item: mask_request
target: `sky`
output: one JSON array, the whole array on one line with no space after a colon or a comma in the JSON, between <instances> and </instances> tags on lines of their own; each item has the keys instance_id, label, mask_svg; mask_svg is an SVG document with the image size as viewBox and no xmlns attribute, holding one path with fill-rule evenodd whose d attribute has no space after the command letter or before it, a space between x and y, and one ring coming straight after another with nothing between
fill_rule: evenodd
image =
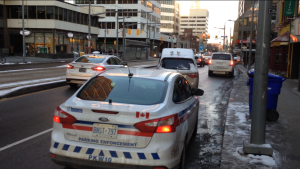
<instances>
[{"instance_id":1,"label":"sky","mask_svg":"<svg viewBox=\"0 0 300 169\"><path fill-rule=\"evenodd\" d=\"M231 36L233 36L233 34L234 22L227 20L236 20L238 16L238 0L219 1L211 0L200 0L200 9L207 9L209 12L208 29L208 33L210 33L210 37L211 37L208 43L217 43L222 42L223 45L223 39L219 39L224 35L224 33L223 29L217 29L213 27L221 28L224 28L224 24L226 24L225 35L229 37L230 35L230 26L231 28ZM183 15L188 15L191 4L194 1L187 1L181 0L179 1L180 7L180 14ZM218 35L219 40L215 40L215 35Z\"/></svg>"}]
</instances>

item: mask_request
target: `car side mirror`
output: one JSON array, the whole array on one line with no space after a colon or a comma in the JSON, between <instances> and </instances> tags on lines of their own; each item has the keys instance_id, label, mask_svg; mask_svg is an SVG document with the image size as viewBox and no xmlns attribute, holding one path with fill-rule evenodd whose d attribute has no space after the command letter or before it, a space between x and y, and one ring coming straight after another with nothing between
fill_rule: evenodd
<instances>
[{"instance_id":1,"label":"car side mirror","mask_svg":"<svg viewBox=\"0 0 300 169\"><path fill-rule=\"evenodd\" d=\"M197 96L201 96L205 93L204 92L202 89L194 88L192 90L193 95Z\"/></svg>"},{"instance_id":2,"label":"car side mirror","mask_svg":"<svg viewBox=\"0 0 300 169\"><path fill-rule=\"evenodd\" d=\"M123 65L126 66L127 66L127 62L123 62Z\"/></svg>"}]
</instances>

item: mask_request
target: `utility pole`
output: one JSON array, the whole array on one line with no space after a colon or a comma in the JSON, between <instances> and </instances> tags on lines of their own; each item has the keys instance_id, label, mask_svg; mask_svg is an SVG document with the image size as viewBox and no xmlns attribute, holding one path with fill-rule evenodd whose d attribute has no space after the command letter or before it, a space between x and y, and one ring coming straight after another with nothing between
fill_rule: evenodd
<instances>
[{"instance_id":1,"label":"utility pole","mask_svg":"<svg viewBox=\"0 0 300 169\"><path fill-rule=\"evenodd\" d=\"M91 40L90 42L91 38L91 17L90 12L91 4L91 0L89 0L89 18L88 33L88 52L90 55L91 51Z\"/></svg>"},{"instance_id":2,"label":"utility pole","mask_svg":"<svg viewBox=\"0 0 300 169\"><path fill-rule=\"evenodd\" d=\"M230 54L232 50L231 47L232 49L231 40L231 26L230 29L230 35L229 40L230 50Z\"/></svg>"},{"instance_id":3,"label":"utility pole","mask_svg":"<svg viewBox=\"0 0 300 169\"><path fill-rule=\"evenodd\" d=\"M106 52L106 42L107 44L106 40L107 28L107 22L105 22L105 42L104 47Z\"/></svg>"},{"instance_id":4,"label":"utility pole","mask_svg":"<svg viewBox=\"0 0 300 169\"><path fill-rule=\"evenodd\" d=\"M226 24L226 21L224 24L224 32L223 45L223 51L225 52L226 51L225 46L225 32L226 26L225 28Z\"/></svg>"},{"instance_id":5,"label":"utility pole","mask_svg":"<svg viewBox=\"0 0 300 169\"><path fill-rule=\"evenodd\" d=\"M252 43L253 29L253 24L254 20L253 22L254 16L254 8L255 0L253 0L252 5L252 15L251 24L250 39L249 55L248 58L248 72L251 68L251 61L252 47Z\"/></svg>"},{"instance_id":6,"label":"utility pole","mask_svg":"<svg viewBox=\"0 0 300 169\"><path fill-rule=\"evenodd\" d=\"M117 11L116 14L117 23L116 36L116 47L117 53L117 57L119 57L118 52L119 52L118 45L118 35L119 27L118 16L118 12L120 11ZM123 59L123 57L120 58Z\"/></svg>"},{"instance_id":7,"label":"utility pole","mask_svg":"<svg viewBox=\"0 0 300 169\"><path fill-rule=\"evenodd\" d=\"M146 13L147 27L146 26L147 34L146 41L148 44L148 35L149 31L148 24L148 13ZM146 59L148 59L148 49L147 47L146 55ZM149 43L149 45L150 45L150 44ZM149 47L150 49L150 46Z\"/></svg>"},{"instance_id":8,"label":"utility pole","mask_svg":"<svg viewBox=\"0 0 300 169\"><path fill-rule=\"evenodd\" d=\"M122 28L124 29L122 29L123 35L123 58L125 58L126 49L125 40L125 33L126 35L125 30L125 19L123 11L122 10L123 15L122 13L123 17L123 24Z\"/></svg>"},{"instance_id":9,"label":"utility pole","mask_svg":"<svg viewBox=\"0 0 300 169\"><path fill-rule=\"evenodd\" d=\"M242 25L241 38L241 56L240 56L242 60L243 58L243 50L242 52L243 48L242 50L243 46L243 37L244 23L244 12L245 12L243 8L243 12L242 16L243 14L242 19ZM243 60L244 62L247 60Z\"/></svg>"},{"instance_id":10,"label":"utility pole","mask_svg":"<svg viewBox=\"0 0 300 169\"><path fill-rule=\"evenodd\" d=\"M272 156L273 150L270 144L265 144L266 119L267 92L268 82L268 71L270 39L271 23L271 14L268 13L268 11L272 6L272 1L259 1L259 8L257 37L256 60L255 68L254 79L253 104L251 126L251 130L250 143L244 141L243 149L244 153L249 154L253 154L268 155Z\"/></svg>"},{"instance_id":11,"label":"utility pole","mask_svg":"<svg viewBox=\"0 0 300 169\"><path fill-rule=\"evenodd\" d=\"M25 54L26 56L25 49L25 36L24 21L24 11L25 13L24 8L24 0L22 0L22 30L23 34L22 32L22 38L23 52L23 63L25 63Z\"/></svg>"}]
</instances>

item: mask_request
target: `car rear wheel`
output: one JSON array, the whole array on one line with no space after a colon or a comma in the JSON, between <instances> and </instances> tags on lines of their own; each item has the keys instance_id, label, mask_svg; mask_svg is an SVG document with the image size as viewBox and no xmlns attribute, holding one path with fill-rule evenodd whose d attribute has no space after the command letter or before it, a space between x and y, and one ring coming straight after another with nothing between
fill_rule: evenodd
<instances>
[{"instance_id":1,"label":"car rear wheel","mask_svg":"<svg viewBox=\"0 0 300 169\"><path fill-rule=\"evenodd\" d=\"M75 88L79 85L74 83L73 83L69 83L69 84L71 88Z\"/></svg>"},{"instance_id":2,"label":"car rear wheel","mask_svg":"<svg viewBox=\"0 0 300 169\"><path fill-rule=\"evenodd\" d=\"M208 76L213 76L213 75L212 71L208 71Z\"/></svg>"},{"instance_id":3,"label":"car rear wheel","mask_svg":"<svg viewBox=\"0 0 300 169\"><path fill-rule=\"evenodd\" d=\"M186 138L184 143L182 151L180 160L179 169L185 169L186 154L186 144L187 138Z\"/></svg>"},{"instance_id":4,"label":"car rear wheel","mask_svg":"<svg viewBox=\"0 0 300 169\"><path fill-rule=\"evenodd\" d=\"M234 72L230 72L229 74L231 78L232 77L233 79L234 75Z\"/></svg>"}]
</instances>

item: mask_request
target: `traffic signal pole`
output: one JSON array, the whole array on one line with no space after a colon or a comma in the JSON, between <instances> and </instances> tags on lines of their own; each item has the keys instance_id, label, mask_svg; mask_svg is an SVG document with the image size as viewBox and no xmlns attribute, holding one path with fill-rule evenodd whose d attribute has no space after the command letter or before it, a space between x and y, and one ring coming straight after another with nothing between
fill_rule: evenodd
<instances>
[{"instance_id":1,"label":"traffic signal pole","mask_svg":"<svg viewBox=\"0 0 300 169\"><path fill-rule=\"evenodd\" d=\"M250 38L249 54L248 59L248 72L251 68L251 61L252 47L252 43L253 29L253 24L254 20L253 22L254 16L254 8L255 0L252 0L252 14L251 18L252 17L251 21L251 25Z\"/></svg>"},{"instance_id":2,"label":"traffic signal pole","mask_svg":"<svg viewBox=\"0 0 300 169\"><path fill-rule=\"evenodd\" d=\"M273 154L273 150L270 144L265 144L266 119L266 114L268 79L268 71L270 39L271 23L271 14L268 13L268 9L272 9L272 1L259 1L258 29L257 34L257 38L256 59L257 61L255 65L254 82L254 87L252 103L253 103L251 126L251 130L250 143L244 140L243 149L244 153L249 154L269 155L272 156Z\"/></svg>"}]
</instances>

